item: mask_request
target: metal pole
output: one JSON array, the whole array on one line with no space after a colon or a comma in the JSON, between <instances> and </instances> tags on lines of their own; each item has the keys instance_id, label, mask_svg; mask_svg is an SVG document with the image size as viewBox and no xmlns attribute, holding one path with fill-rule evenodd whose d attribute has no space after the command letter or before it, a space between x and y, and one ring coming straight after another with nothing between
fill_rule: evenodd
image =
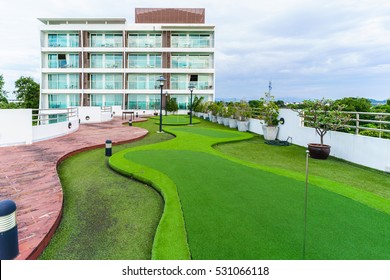
<instances>
[{"instance_id":1,"label":"metal pole","mask_svg":"<svg viewBox=\"0 0 390 280\"><path fill-rule=\"evenodd\" d=\"M161 134L162 130L162 96L163 90L163 86L160 82L160 118L159 131Z\"/></svg>"},{"instance_id":2,"label":"metal pole","mask_svg":"<svg viewBox=\"0 0 390 280\"><path fill-rule=\"evenodd\" d=\"M194 89L190 88L190 94L191 92L190 99L190 125L192 125L192 98L193 90Z\"/></svg>"},{"instance_id":3,"label":"metal pole","mask_svg":"<svg viewBox=\"0 0 390 280\"><path fill-rule=\"evenodd\" d=\"M306 242L307 224L307 215L308 197L308 170L309 156L309 152L310 151L306 150L306 184L305 191L304 210L304 230L303 249L303 259L305 259L306 251Z\"/></svg>"}]
</instances>

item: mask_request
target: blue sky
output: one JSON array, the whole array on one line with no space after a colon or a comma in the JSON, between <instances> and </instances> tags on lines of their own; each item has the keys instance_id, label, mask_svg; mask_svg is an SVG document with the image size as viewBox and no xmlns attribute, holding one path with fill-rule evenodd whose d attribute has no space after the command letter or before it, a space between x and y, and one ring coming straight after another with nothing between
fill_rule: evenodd
<instances>
[{"instance_id":1,"label":"blue sky","mask_svg":"<svg viewBox=\"0 0 390 280\"><path fill-rule=\"evenodd\" d=\"M22 76L31 76L39 82L40 60L39 37L40 22L36 18L43 17L124 17L130 22L134 22L134 7L186 7L206 9L206 23L216 24L216 98L259 99L268 89L268 81L272 80L273 85L272 94L278 99L289 97L300 99L330 98L335 99L347 96L372 98L380 100L390 98L390 0L271 0L211 1L195 0L188 2L176 0L157 1L93 0L68 0L64 1L48 0L12 0L1 6L0 33L2 40L0 47L0 74L4 75L6 91L13 91L15 80Z\"/></svg>"}]
</instances>

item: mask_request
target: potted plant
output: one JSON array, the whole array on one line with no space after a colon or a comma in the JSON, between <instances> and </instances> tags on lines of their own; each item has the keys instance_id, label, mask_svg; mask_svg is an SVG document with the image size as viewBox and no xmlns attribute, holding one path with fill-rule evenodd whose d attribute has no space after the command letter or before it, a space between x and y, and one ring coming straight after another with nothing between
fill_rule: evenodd
<instances>
[{"instance_id":1,"label":"potted plant","mask_svg":"<svg viewBox=\"0 0 390 280\"><path fill-rule=\"evenodd\" d=\"M218 102L216 103L217 105L217 120L218 124L223 124L223 118L224 108L225 110L223 102Z\"/></svg>"},{"instance_id":2,"label":"potted plant","mask_svg":"<svg viewBox=\"0 0 390 280\"><path fill-rule=\"evenodd\" d=\"M259 117L264 123L262 126L263 131L264 139L269 141L277 139L277 135L279 128L278 126L279 122L278 118L279 112L279 108L274 99L270 94L266 92L265 94L265 98L261 98L259 104L259 113L260 113Z\"/></svg>"},{"instance_id":3,"label":"potted plant","mask_svg":"<svg viewBox=\"0 0 390 280\"><path fill-rule=\"evenodd\" d=\"M212 116L211 121L215 123L217 122L218 106L216 102L211 102L211 105L210 103L209 108L211 111Z\"/></svg>"},{"instance_id":4,"label":"potted plant","mask_svg":"<svg viewBox=\"0 0 390 280\"><path fill-rule=\"evenodd\" d=\"M334 101L324 98L320 100L303 100L303 109L298 111L299 116L303 118L303 122L305 126L314 128L316 132L320 137L320 143L309 143L308 146L310 157L317 159L327 159L330 153L331 146L325 145L323 139L326 133L331 130L335 131L336 130L344 126L350 120L350 116L349 116L342 112L343 106L341 105L334 105Z\"/></svg>"},{"instance_id":5,"label":"potted plant","mask_svg":"<svg viewBox=\"0 0 390 280\"><path fill-rule=\"evenodd\" d=\"M233 102L230 102L228 105L229 124L229 127L232 128L237 128L237 122L235 118L236 112L237 111L236 106Z\"/></svg>"},{"instance_id":6,"label":"potted plant","mask_svg":"<svg viewBox=\"0 0 390 280\"><path fill-rule=\"evenodd\" d=\"M237 103L236 110L236 115L235 115L237 122L237 127L238 131L247 131L249 128L249 119L251 115L251 111L250 107L248 103L244 101L239 101L241 102Z\"/></svg>"}]
</instances>

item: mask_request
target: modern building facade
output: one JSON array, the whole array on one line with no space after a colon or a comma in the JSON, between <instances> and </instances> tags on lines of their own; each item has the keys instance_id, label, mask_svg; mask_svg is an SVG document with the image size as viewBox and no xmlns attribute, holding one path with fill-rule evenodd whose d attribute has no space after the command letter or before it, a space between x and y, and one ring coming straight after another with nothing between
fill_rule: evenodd
<instances>
[{"instance_id":1,"label":"modern building facade","mask_svg":"<svg viewBox=\"0 0 390 280\"><path fill-rule=\"evenodd\" d=\"M214 101L215 88L214 45L215 41L214 26L205 24L205 9L135 9L135 23L128 25L125 18L44 18L38 19L44 24L41 29L41 85L40 108L64 108L76 106L119 106L123 109L149 111L154 111L160 109L160 88L157 79L162 75L166 80L163 90L163 108L167 97L176 99L180 109L186 110L190 102L190 92L188 88L190 84L196 87L193 92L195 96L203 96L206 101Z\"/></svg>"}]
</instances>

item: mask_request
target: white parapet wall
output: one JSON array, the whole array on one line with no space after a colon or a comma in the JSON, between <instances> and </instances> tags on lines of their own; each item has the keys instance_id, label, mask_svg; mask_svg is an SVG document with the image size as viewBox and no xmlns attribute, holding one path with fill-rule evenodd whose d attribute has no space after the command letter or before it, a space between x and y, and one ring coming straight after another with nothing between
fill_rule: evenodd
<instances>
[{"instance_id":1,"label":"white parapet wall","mask_svg":"<svg viewBox=\"0 0 390 280\"><path fill-rule=\"evenodd\" d=\"M113 116L112 112L104 111L102 111L101 107L78 107L78 115L82 124L91 123L99 123L108 121L112 120Z\"/></svg>"},{"instance_id":2,"label":"white parapet wall","mask_svg":"<svg viewBox=\"0 0 390 280\"><path fill-rule=\"evenodd\" d=\"M67 121L56 123L43 125L33 126L32 129L32 141L35 142L46 140L65 135L72 133L78 130L79 128L79 119L75 117Z\"/></svg>"},{"instance_id":3,"label":"white parapet wall","mask_svg":"<svg viewBox=\"0 0 390 280\"><path fill-rule=\"evenodd\" d=\"M390 140L346 133L330 131L324 137L324 144L327 144L331 146L331 155L351 162L383 171L390 172ZM306 148L308 143L319 143L320 138L316 133L315 129L302 126L302 121L296 112L289 109L280 109L279 118L284 118L285 122L283 125L279 125L279 132L277 138L280 140L286 140L290 137L292 143ZM249 130L254 133L263 135L261 124L261 121L257 119L250 119L250 123Z\"/></svg>"},{"instance_id":4,"label":"white parapet wall","mask_svg":"<svg viewBox=\"0 0 390 280\"><path fill-rule=\"evenodd\" d=\"M28 144L32 143L32 109L0 109L0 146L7 146Z\"/></svg>"}]
</instances>

